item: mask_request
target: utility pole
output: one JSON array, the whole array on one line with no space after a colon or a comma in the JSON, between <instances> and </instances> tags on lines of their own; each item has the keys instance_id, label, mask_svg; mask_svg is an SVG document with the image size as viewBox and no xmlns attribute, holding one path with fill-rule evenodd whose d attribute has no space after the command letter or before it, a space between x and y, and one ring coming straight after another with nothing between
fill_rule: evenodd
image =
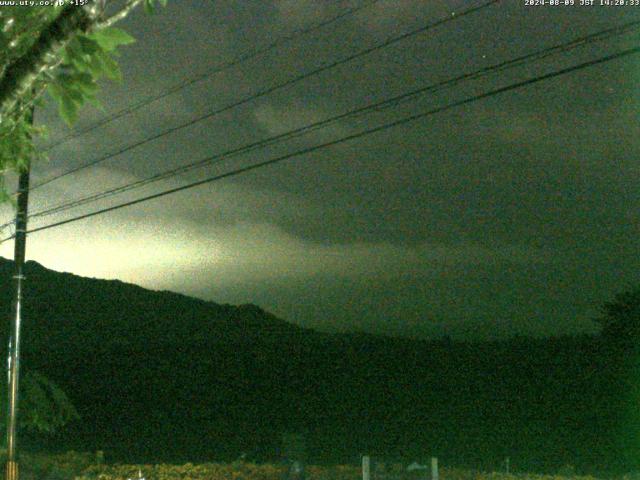
<instances>
[{"instance_id":1,"label":"utility pole","mask_svg":"<svg viewBox=\"0 0 640 480\"><path fill-rule=\"evenodd\" d=\"M17 197L17 207L15 227L14 262L14 285L15 289L10 334L8 357L8 398L7 421L7 459L5 475L5 480L18 480L18 462L16 452L16 438L18 407L20 344L20 330L22 315L22 292L24 276L24 264L25 258L30 166L31 159L27 159L25 169L19 175ZM33 123L33 107L29 114L29 121Z\"/></svg>"}]
</instances>

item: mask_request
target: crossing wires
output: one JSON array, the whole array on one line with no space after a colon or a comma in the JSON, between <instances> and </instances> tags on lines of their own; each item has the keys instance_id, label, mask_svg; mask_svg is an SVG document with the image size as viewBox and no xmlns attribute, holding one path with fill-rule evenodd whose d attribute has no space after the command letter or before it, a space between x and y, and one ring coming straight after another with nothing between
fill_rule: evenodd
<instances>
[{"instance_id":1,"label":"crossing wires","mask_svg":"<svg viewBox=\"0 0 640 480\"><path fill-rule=\"evenodd\" d=\"M260 89L249 95L220 107L215 108L209 112L191 119L179 125L166 129L161 132L128 145L113 152L79 165L32 186L31 191L35 190L43 186L77 172L96 165L146 144L203 121L286 88L313 77L336 68L410 38L480 11L498 3L501 0L489 0L479 4L451 14L407 32L393 36L382 42L326 64L304 73L286 79L271 86Z\"/></svg>"},{"instance_id":2,"label":"crossing wires","mask_svg":"<svg viewBox=\"0 0 640 480\"><path fill-rule=\"evenodd\" d=\"M370 135L413 122L447 110L476 102L490 97L574 72L597 65L640 53L640 47L634 47L542 75L517 82L435 108L415 114L372 128L353 134L305 148L267 160L259 162L177 187L169 189L150 195L126 202L28 230L27 233L33 233L54 228L74 222L159 198L202 185L239 175L287 160L358 139ZM0 240L0 244L14 237L10 236Z\"/></svg>"},{"instance_id":3,"label":"crossing wires","mask_svg":"<svg viewBox=\"0 0 640 480\"><path fill-rule=\"evenodd\" d=\"M174 177L195 169L210 165L312 132L343 120L386 110L424 94L430 94L490 75L537 62L550 56L567 52L577 48L600 42L637 30L640 26L640 19L622 24L527 54L480 69L462 74L446 80L425 86L327 118L268 138L237 147L185 165L167 170L133 182L56 205L33 213L29 218L45 217L133 190L158 181ZM5 224L0 229L9 225Z\"/></svg>"},{"instance_id":4,"label":"crossing wires","mask_svg":"<svg viewBox=\"0 0 640 480\"><path fill-rule=\"evenodd\" d=\"M282 46L292 42L304 36L326 27L355 14L380 2L380 0L368 0L349 8L331 17L310 26L295 30L288 34L285 34L263 47L248 50L228 61L215 66L207 71L186 79L152 96L145 98L109 115L89 126L69 134L47 146L43 151L49 151L61 145L84 135L126 116L195 84L203 81L232 68L261 56Z\"/></svg>"}]
</instances>

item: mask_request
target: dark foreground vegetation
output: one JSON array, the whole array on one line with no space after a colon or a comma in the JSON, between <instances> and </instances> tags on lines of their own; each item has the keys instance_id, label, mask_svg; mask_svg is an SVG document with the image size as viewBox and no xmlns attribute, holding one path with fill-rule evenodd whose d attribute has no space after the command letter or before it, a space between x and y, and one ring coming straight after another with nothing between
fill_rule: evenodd
<instances>
[{"instance_id":1,"label":"dark foreground vegetation","mask_svg":"<svg viewBox=\"0 0 640 480\"><path fill-rule=\"evenodd\" d=\"M284 465L268 463L258 464L240 461L231 463L171 464L98 464L90 454L68 452L60 455L29 455L24 459L20 477L24 480L128 480L142 478L149 480L281 480L287 479L287 470ZM594 480L593 477L584 477L573 475L564 475L544 476L532 474L506 474L502 472L484 472L451 468L439 468L439 478L447 480ZM360 480L362 476L361 468L357 465L335 465L329 466L307 465L304 475L305 480ZM426 478L425 473L417 471L409 472L404 464L389 464L384 475L372 473L372 480L422 480ZM629 477L620 480L631 480Z\"/></svg>"},{"instance_id":2,"label":"dark foreground vegetation","mask_svg":"<svg viewBox=\"0 0 640 480\"><path fill-rule=\"evenodd\" d=\"M633 296L627 298L632 309L608 312L623 323L606 322L602 335L533 340L524 338L490 343L429 342L359 334L328 335L293 326L253 306L218 305L167 292L155 292L119 282L88 279L51 271L29 261L23 343L23 369L40 373L63 389L81 417L51 435L22 433L21 440L31 451L104 450L107 461L134 463L232 461L244 453L250 461L267 462L280 458L282 433L295 431L306 434L308 461L319 464L352 463L362 452L397 459L439 456L443 465L494 471L508 455L515 471L556 472L570 463L577 473L616 474L640 469L640 374L634 329L620 327L625 322L633 325ZM0 302L2 319L9 317L11 261L0 262Z\"/></svg>"}]
</instances>

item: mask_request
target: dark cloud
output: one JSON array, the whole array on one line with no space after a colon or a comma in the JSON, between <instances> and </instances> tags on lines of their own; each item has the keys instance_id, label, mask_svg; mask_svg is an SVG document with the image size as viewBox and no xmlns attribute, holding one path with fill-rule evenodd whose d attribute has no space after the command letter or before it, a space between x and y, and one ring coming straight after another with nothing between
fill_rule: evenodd
<instances>
[{"instance_id":1,"label":"dark cloud","mask_svg":"<svg viewBox=\"0 0 640 480\"><path fill-rule=\"evenodd\" d=\"M169 288L221 302L256 302L290 320L323 329L359 329L409 335L455 335L480 338L521 332L539 335L590 330L597 305L637 278L639 193L636 184L640 143L637 134L639 58L630 57L501 95L248 174L32 237L29 246L30 257L48 266L94 276L118 277L154 288ZM525 7L522 2L506 2L440 27L180 131L33 194L33 209L118 185L377 100L621 23L640 13L631 8ZM260 57L190 86L127 117L57 148L33 174L40 179L108 152L382 40L467 6L467 2L385 1ZM281 34L338 13L342 4L321 1L209 2L180 0L151 18L136 12L124 25L139 41L122 53L123 85L105 85L103 102L110 113L228 60L244 50L263 46ZM627 36L428 96L361 119L345 121L302 138L126 194L126 199L324 141L630 46ZM40 120L51 125L53 139L68 133L50 108L37 113ZM87 109L80 124L90 124L104 114Z\"/></svg>"}]
</instances>

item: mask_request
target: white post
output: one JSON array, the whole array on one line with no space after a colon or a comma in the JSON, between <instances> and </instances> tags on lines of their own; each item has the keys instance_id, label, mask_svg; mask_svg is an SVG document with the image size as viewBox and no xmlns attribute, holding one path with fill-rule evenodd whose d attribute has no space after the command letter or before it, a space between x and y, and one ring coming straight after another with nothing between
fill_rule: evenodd
<instances>
[{"instance_id":1,"label":"white post","mask_svg":"<svg viewBox=\"0 0 640 480\"><path fill-rule=\"evenodd\" d=\"M370 477L370 457L366 455L362 457L362 480L371 480Z\"/></svg>"},{"instance_id":2,"label":"white post","mask_svg":"<svg viewBox=\"0 0 640 480\"><path fill-rule=\"evenodd\" d=\"M432 457L431 460L431 480L438 480L439 475L438 474L438 462L437 457Z\"/></svg>"}]
</instances>

